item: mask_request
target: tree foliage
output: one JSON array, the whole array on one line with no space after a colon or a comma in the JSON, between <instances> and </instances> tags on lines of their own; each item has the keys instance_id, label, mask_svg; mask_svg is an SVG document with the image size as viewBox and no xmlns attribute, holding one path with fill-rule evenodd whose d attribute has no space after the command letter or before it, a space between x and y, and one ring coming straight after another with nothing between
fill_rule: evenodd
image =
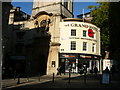
<instances>
[{"instance_id":1,"label":"tree foliage","mask_svg":"<svg viewBox=\"0 0 120 90\"><path fill-rule=\"evenodd\" d=\"M101 32L101 43L102 49L101 47L102 53L106 51L109 51L110 37L109 21L109 9L110 3L108 2L99 2L99 6L88 6L88 9L91 9L91 15L93 18L92 23L99 27Z\"/></svg>"}]
</instances>

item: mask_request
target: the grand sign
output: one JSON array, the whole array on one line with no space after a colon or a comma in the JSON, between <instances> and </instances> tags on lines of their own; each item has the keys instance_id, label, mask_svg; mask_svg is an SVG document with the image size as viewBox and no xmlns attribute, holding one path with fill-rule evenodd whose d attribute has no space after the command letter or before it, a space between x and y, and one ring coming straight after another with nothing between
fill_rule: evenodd
<instances>
[{"instance_id":1,"label":"the grand sign","mask_svg":"<svg viewBox=\"0 0 120 90\"><path fill-rule=\"evenodd\" d=\"M99 29L95 27L90 25L77 23L69 23L67 24L66 24L63 26L70 27L68 26L73 27L82 27L90 29L98 31L97 30Z\"/></svg>"}]
</instances>

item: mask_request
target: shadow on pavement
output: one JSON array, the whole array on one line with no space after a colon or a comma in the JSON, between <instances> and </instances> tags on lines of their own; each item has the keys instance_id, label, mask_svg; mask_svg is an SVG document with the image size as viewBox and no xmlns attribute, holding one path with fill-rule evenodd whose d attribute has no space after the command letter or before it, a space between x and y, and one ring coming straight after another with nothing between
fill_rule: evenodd
<instances>
[{"instance_id":1,"label":"shadow on pavement","mask_svg":"<svg viewBox=\"0 0 120 90\"><path fill-rule=\"evenodd\" d=\"M13 88L10 89L20 89L25 88L29 89L27 88L32 89L47 88L120 88L120 83L119 79L118 81L113 79L110 84L106 85L105 84L101 84L101 75L97 75L89 74L91 75L87 75L86 78L86 83L84 80L85 78L83 74L83 76L71 77L70 79L70 83L69 81L69 77L65 78L61 78L59 77L59 79L57 79L53 82L52 83L52 79L51 81L41 82L36 83L28 85L21 86ZM57 77L58 78L57 76L56 79Z\"/></svg>"}]
</instances>

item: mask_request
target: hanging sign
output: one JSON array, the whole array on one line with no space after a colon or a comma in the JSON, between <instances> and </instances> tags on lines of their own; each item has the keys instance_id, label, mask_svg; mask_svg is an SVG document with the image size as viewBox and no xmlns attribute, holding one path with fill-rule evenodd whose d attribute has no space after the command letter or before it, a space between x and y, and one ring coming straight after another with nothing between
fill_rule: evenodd
<instances>
[{"instance_id":1,"label":"hanging sign","mask_svg":"<svg viewBox=\"0 0 120 90\"><path fill-rule=\"evenodd\" d=\"M94 33L92 29L88 29L88 35L89 37L93 37L94 35Z\"/></svg>"}]
</instances>

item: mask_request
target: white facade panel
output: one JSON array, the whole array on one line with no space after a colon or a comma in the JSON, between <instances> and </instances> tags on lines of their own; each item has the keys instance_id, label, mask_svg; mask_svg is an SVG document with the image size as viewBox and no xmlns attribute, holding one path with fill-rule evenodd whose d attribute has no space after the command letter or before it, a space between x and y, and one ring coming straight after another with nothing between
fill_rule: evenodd
<instances>
[{"instance_id":1,"label":"white facade panel","mask_svg":"<svg viewBox=\"0 0 120 90\"><path fill-rule=\"evenodd\" d=\"M60 25L60 42L61 44L60 49L60 53L82 53L89 54L100 55L100 29L94 25L89 23L81 22L71 21L67 21L69 22L61 22ZM71 44L70 46L71 42L70 44L71 41L76 41L76 50L71 50L70 48ZM76 31L76 36L71 36L71 29L77 30ZM83 42L86 42L87 44L86 51L83 51ZM90 34L88 35L89 32L90 33L89 29L92 29L94 37L91 37ZM83 30L87 31L86 32L86 37L83 36ZM94 49L94 50L91 49L95 48ZM93 46L94 43L94 48Z\"/></svg>"}]
</instances>

